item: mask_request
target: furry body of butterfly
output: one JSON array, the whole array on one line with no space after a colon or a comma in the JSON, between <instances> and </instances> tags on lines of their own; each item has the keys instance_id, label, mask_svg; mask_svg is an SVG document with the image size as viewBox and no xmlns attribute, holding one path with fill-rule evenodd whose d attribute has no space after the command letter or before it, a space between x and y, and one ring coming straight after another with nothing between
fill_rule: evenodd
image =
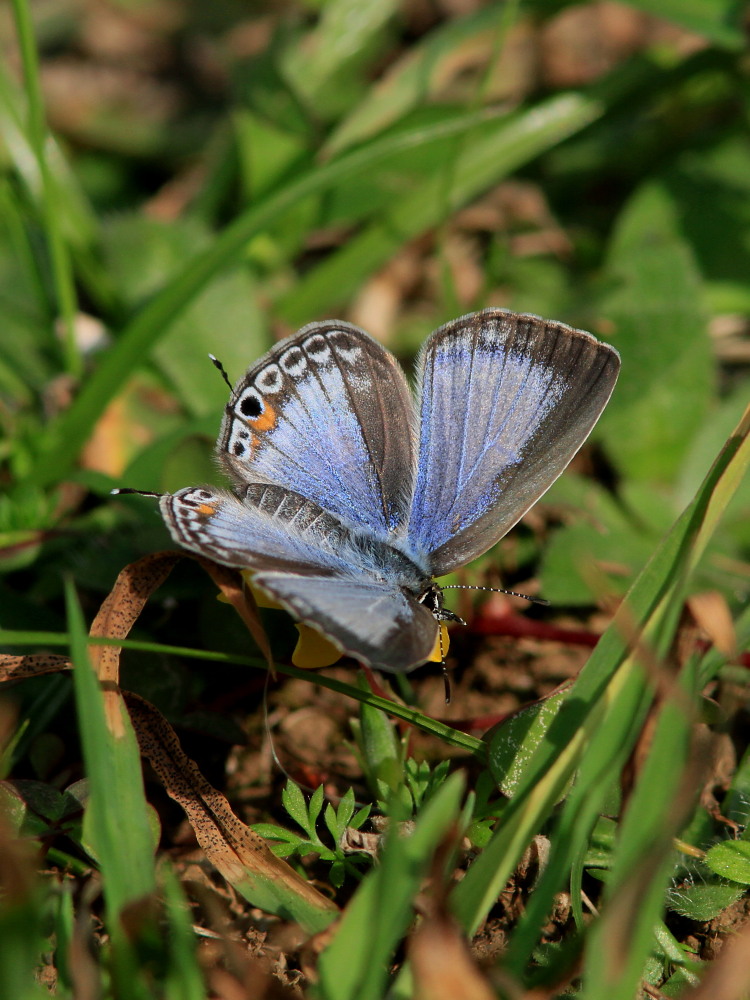
<instances>
[{"instance_id":1,"label":"furry body of butterfly","mask_svg":"<svg viewBox=\"0 0 750 1000\"><path fill-rule=\"evenodd\" d=\"M373 667L404 672L425 661L435 645L440 621L455 618L444 606L436 578L470 562L501 538L553 483L588 436L613 390L620 364L618 352L587 333L530 315L491 308L447 323L429 337L418 356L414 397L394 356L362 330L341 321L314 322L276 345L239 380L231 393L217 444L219 461L234 481L233 491L194 486L160 498L160 510L176 542L217 562L252 571L254 582L299 619L320 630L344 652Z\"/></svg>"}]
</instances>

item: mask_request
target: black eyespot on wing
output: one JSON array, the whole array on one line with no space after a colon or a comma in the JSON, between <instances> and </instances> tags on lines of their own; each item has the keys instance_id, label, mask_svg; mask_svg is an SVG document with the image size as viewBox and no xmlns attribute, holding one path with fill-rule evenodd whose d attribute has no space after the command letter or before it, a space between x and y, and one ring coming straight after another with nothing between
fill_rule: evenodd
<instances>
[{"instance_id":1,"label":"black eyespot on wing","mask_svg":"<svg viewBox=\"0 0 750 1000\"><path fill-rule=\"evenodd\" d=\"M255 395L247 395L240 402L239 408L244 416L250 418L257 418L261 413L263 408L260 400Z\"/></svg>"}]
</instances>

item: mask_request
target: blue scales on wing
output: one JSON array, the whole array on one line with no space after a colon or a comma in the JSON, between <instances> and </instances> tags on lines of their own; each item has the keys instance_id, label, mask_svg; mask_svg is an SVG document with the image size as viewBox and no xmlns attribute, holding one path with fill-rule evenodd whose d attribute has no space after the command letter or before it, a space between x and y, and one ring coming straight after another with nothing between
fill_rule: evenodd
<instances>
[{"instance_id":1,"label":"blue scales on wing","mask_svg":"<svg viewBox=\"0 0 750 1000\"><path fill-rule=\"evenodd\" d=\"M425 553L432 573L437 577L471 561L500 539L554 482L586 439L611 394L619 369L619 354L588 334L558 323L493 308L455 320L436 331L425 344L418 363L418 378L421 389L421 432L416 483L409 524L409 541L414 551Z\"/></svg>"},{"instance_id":2,"label":"blue scales on wing","mask_svg":"<svg viewBox=\"0 0 750 1000\"><path fill-rule=\"evenodd\" d=\"M439 629L433 614L419 599L428 582L419 569L402 554L386 544L366 539L311 501L278 485L252 484L246 487L242 499L229 492L194 486L160 498L161 512L172 534L184 547L224 564L252 571L254 584L261 587L300 620L318 628L340 648L366 662L390 670L406 670L425 660L433 649Z\"/></svg>"},{"instance_id":3,"label":"blue scales on wing","mask_svg":"<svg viewBox=\"0 0 750 1000\"><path fill-rule=\"evenodd\" d=\"M406 380L393 356L365 332L344 322L314 323L277 345L237 383L229 400L216 451L239 487L254 482L274 483L301 494L352 527L365 529L383 538L406 522L416 448L414 406Z\"/></svg>"}]
</instances>

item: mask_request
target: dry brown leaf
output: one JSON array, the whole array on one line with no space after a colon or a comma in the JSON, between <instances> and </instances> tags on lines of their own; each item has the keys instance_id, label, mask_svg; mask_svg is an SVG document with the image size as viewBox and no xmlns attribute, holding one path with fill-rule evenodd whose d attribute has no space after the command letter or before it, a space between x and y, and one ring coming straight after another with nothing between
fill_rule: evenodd
<instances>
[{"instance_id":1,"label":"dry brown leaf","mask_svg":"<svg viewBox=\"0 0 750 1000\"><path fill-rule=\"evenodd\" d=\"M59 672L71 668L71 663L68 657L61 655L44 653L40 654L14 655L6 654L0 655L0 682L11 680L17 680L40 675Z\"/></svg>"},{"instance_id":2,"label":"dry brown leaf","mask_svg":"<svg viewBox=\"0 0 750 1000\"><path fill-rule=\"evenodd\" d=\"M495 1000L496 994L478 968L471 955L467 944L454 921L445 914L441 914L424 919L412 937L409 950L413 971L415 1000L455 1000L458 996L464 1000Z\"/></svg>"},{"instance_id":3,"label":"dry brown leaf","mask_svg":"<svg viewBox=\"0 0 750 1000\"><path fill-rule=\"evenodd\" d=\"M91 626L90 637L126 638L154 590L158 588L182 556L179 552L164 551L152 554L126 566L119 574L112 589L103 602ZM124 735L122 715L120 711L119 685L119 666L121 646L95 646L88 649L93 667L103 687L106 717L109 729L120 740Z\"/></svg>"},{"instance_id":4,"label":"dry brown leaf","mask_svg":"<svg viewBox=\"0 0 750 1000\"><path fill-rule=\"evenodd\" d=\"M184 556L181 552L165 551L151 554L128 565L119 573L112 589L105 599L91 626L90 637L105 637L115 639L126 638L151 595L167 577L176 563ZM109 681L117 684L119 677L119 662L121 646L96 646L90 648L90 656L96 672L102 682Z\"/></svg>"},{"instance_id":5,"label":"dry brown leaf","mask_svg":"<svg viewBox=\"0 0 750 1000\"><path fill-rule=\"evenodd\" d=\"M724 596L717 591L710 591L690 596L687 600L689 609L699 627L707 634L711 642L721 653L730 658L736 657L738 650L735 630L730 609Z\"/></svg>"},{"instance_id":6,"label":"dry brown leaf","mask_svg":"<svg viewBox=\"0 0 750 1000\"><path fill-rule=\"evenodd\" d=\"M317 908L338 912L336 905L318 892L285 862L274 855L264 841L241 822L232 811L226 798L208 783L192 760L185 755L171 726L158 710L137 695L126 693L125 698L143 755L147 757L169 795L182 806L208 859L230 883L237 884L253 874L264 880L286 884L290 890Z\"/></svg>"},{"instance_id":7,"label":"dry brown leaf","mask_svg":"<svg viewBox=\"0 0 750 1000\"><path fill-rule=\"evenodd\" d=\"M269 643L258 614L258 608L249 587L245 586L242 575L237 571L200 557L194 557L210 576L228 602L234 607L261 651L271 670L273 670L273 661Z\"/></svg>"}]
</instances>

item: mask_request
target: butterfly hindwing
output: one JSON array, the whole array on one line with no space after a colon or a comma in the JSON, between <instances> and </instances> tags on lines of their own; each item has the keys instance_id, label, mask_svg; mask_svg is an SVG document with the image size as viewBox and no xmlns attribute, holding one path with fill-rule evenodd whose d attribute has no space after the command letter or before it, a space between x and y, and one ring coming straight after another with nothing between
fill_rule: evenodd
<instances>
[{"instance_id":1,"label":"butterfly hindwing","mask_svg":"<svg viewBox=\"0 0 750 1000\"><path fill-rule=\"evenodd\" d=\"M236 483L267 482L291 489L317 504L351 526L367 529L382 537L400 525L407 517L416 447L414 404L403 372L389 352L358 327L337 321L311 324L277 345L236 384L229 402L216 449Z\"/></svg>"},{"instance_id":2,"label":"butterfly hindwing","mask_svg":"<svg viewBox=\"0 0 750 1000\"><path fill-rule=\"evenodd\" d=\"M423 349L417 370L421 392L421 431L416 482L409 525L409 540L416 549L428 553L431 570L437 577L469 562L501 538L555 481L588 436L612 392L620 366L618 352L587 334L559 323L497 309L490 309L452 321L433 333Z\"/></svg>"},{"instance_id":3,"label":"butterfly hindwing","mask_svg":"<svg viewBox=\"0 0 750 1000\"><path fill-rule=\"evenodd\" d=\"M426 660L434 648L438 634L438 624L430 610L412 598L407 597L395 584L379 583L349 578L308 578L282 573L262 572L256 574L253 581L291 612L295 618L319 629L343 651L375 668L390 671L406 671Z\"/></svg>"},{"instance_id":4,"label":"butterfly hindwing","mask_svg":"<svg viewBox=\"0 0 750 1000\"><path fill-rule=\"evenodd\" d=\"M347 570L349 564L336 553L348 532L337 520L315 504L290 491L276 486L257 484L246 488L244 501L229 492L205 487L190 487L160 498L161 513L174 539L186 548L226 565L251 570L263 569L286 570L303 576L331 574Z\"/></svg>"},{"instance_id":5,"label":"butterfly hindwing","mask_svg":"<svg viewBox=\"0 0 750 1000\"><path fill-rule=\"evenodd\" d=\"M438 626L431 612L401 587L395 574L388 572L387 561L363 557L349 529L315 503L279 486L254 484L246 488L244 499L206 487L191 487L161 498L161 512L175 540L182 546L221 563L253 571L253 583L263 588L297 618L319 628L342 649L373 666L391 670L406 670L427 658L435 643Z\"/></svg>"}]
</instances>

